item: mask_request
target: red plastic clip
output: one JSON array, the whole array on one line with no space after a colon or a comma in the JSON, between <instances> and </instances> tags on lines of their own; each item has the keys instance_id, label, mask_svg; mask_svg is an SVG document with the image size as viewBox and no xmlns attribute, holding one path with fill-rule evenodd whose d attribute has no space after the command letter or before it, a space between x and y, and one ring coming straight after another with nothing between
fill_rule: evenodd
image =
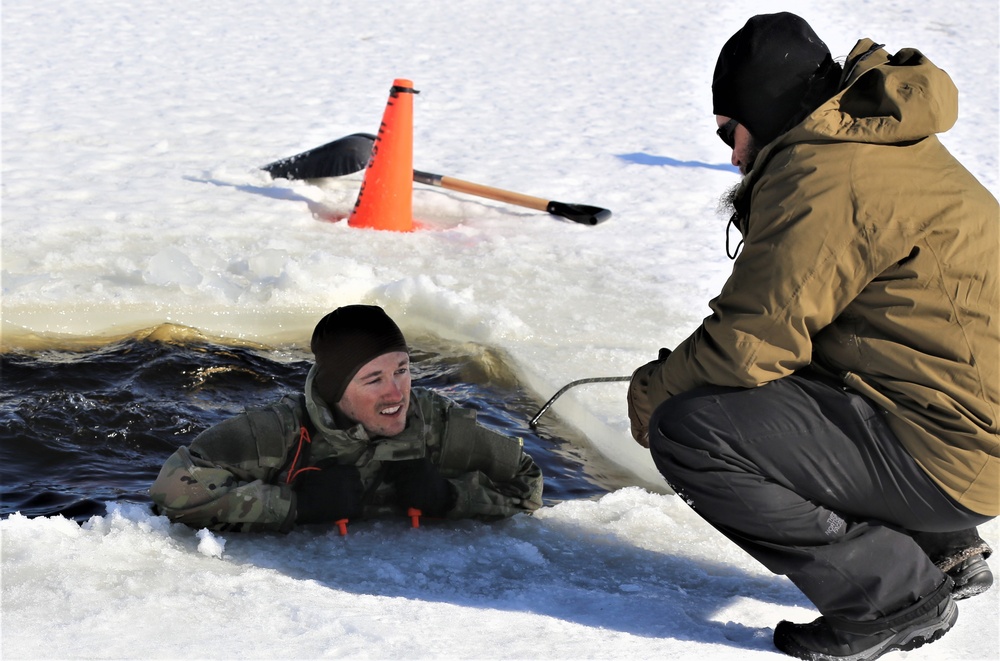
<instances>
[{"instance_id":1,"label":"red plastic clip","mask_svg":"<svg viewBox=\"0 0 1000 661\"><path fill-rule=\"evenodd\" d=\"M420 518L422 515L422 510L412 507L408 509L407 514L411 520L411 528L420 528Z\"/></svg>"},{"instance_id":2,"label":"red plastic clip","mask_svg":"<svg viewBox=\"0 0 1000 661\"><path fill-rule=\"evenodd\" d=\"M348 532L347 527L349 520L346 518L334 521L334 523L337 527L339 531L340 536L346 536Z\"/></svg>"}]
</instances>

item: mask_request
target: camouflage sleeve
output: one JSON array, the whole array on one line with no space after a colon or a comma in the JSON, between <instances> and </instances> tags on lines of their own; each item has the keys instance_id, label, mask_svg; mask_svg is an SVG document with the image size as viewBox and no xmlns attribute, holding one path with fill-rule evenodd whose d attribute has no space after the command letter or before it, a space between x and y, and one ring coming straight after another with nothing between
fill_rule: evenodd
<instances>
[{"instance_id":1,"label":"camouflage sleeve","mask_svg":"<svg viewBox=\"0 0 1000 661\"><path fill-rule=\"evenodd\" d=\"M284 460L285 445L290 423L284 410L272 408L254 410L218 424L199 435L189 447L182 447L168 458L150 489L150 495L160 513L175 521L194 527L223 531L289 531L294 524L295 510L295 495L290 486L277 483L277 474Z\"/></svg>"},{"instance_id":2,"label":"camouflage sleeve","mask_svg":"<svg viewBox=\"0 0 1000 661\"><path fill-rule=\"evenodd\" d=\"M242 481L228 470L192 456L188 448L182 446L165 463L150 490L150 495L157 507L158 512L167 516L172 520L197 528L207 528L218 531L276 531L287 532L294 524L295 496L288 485L267 484L261 479Z\"/></svg>"},{"instance_id":3,"label":"camouflage sleeve","mask_svg":"<svg viewBox=\"0 0 1000 661\"><path fill-rule=\"evenodd\" d=\"M512 438L477 424L475 411L451 407L438 456L438 461L457 492L456 506L448 513L449 518L467 518L498 519L536 510L542 505L543 477L541 470L524 450L521 438Z\"/></svg>"},{"instance_id":4,"label":"camouflage sleeve","mask_svg":"<svg viewBox=\"0 0 1000 661\"><path fill-rule=\"evenodd\" d=\"M521 512L530 513L542 506L543 475L540 469L529 455L523 453L518 474L512 479L497 483L481 471L470 472L450 480L457 493L456 506L447 514L447 518L473 518L487 520L494 520L509 517Z\"/></svg>"}]
</instances>

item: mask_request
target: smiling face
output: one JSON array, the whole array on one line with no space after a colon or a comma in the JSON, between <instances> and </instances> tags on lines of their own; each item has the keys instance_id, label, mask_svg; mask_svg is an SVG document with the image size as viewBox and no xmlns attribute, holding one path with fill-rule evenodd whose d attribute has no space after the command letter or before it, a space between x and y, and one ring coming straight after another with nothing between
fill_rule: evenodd
<instances>
[{"instance_id":1,"label":"smiling face","mask_svg":"<svg viewBox=\"0 0 1000 661\"><path fill-rule=\"evenodd\" d=\"M411 384L408 353L399 351L383 354L365 364L351 380L337 406L342 413L352 420L363 425L369 435L390 437L401 433L405 429Z\"/></svg>"}]
</instances>

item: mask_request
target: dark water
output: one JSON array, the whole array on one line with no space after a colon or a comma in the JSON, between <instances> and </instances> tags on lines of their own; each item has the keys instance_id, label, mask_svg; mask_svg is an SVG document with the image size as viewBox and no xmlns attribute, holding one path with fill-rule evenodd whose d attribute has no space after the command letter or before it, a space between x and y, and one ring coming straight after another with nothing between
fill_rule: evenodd
<instances>
[{"instance_id":1,"label":"dark water","mask_svg":"<svg viewBox=\"0 0 1000 661\"><path fill-rule=\"evenodd\" d=\"M284 351L262 351L203 343L130 339L89 351L10 351L0 354L0 517L17 511L27 516L61 515L79 520L103 514L109 501L149 502L147 490L165 460L178 446L189 444L200 431L241 411L245 407L271 403L284 394L300 391L311 363L309 354ZM525 447L545 473L545 503L598 496L625 482L587 452L580 436L547 414L534 431L527 425L542 403L518 385L499 357L478 347L433 346L429 341L412 353L414 385L436 389L458 402L478 409L482 423L524 438Z\"/></svg>"}]
</instances>

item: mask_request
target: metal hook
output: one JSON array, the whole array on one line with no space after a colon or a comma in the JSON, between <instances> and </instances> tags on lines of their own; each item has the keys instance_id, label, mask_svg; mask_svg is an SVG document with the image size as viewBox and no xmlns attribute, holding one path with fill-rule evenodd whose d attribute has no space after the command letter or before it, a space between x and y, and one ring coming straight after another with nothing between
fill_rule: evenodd
<instances>
[{"instance_id":1,"label":"metal hook","mask_svg":"<svg viewBox=\"0 0 1000 661\"><path fill-rule=\"evenodd\" d=\"M615 382L630 381L632 376L618 376L614 377L595 377L582 379L570 382L563 387L551 397L529 422L529 426L533 429L536 427L536 423L554 402L559 397L566 391L575 386L588 383L605 382Z\"/></svg>"}]
</instances>

